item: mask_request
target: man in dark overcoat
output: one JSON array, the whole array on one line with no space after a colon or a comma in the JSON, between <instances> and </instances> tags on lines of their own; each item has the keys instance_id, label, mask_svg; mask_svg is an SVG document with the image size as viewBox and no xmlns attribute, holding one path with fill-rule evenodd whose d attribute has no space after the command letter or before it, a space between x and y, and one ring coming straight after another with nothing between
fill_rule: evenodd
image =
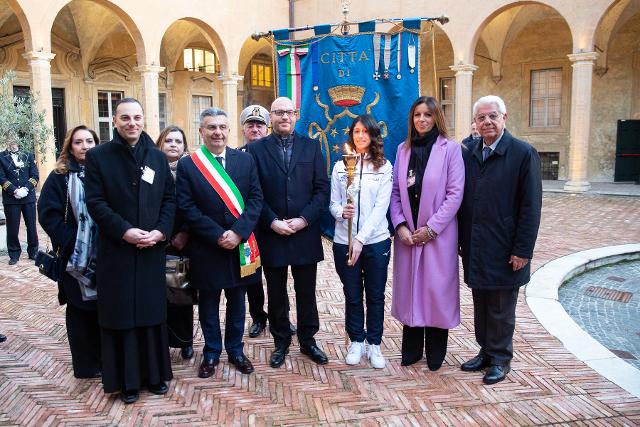
<instances>
[{"instance_id":1,"label":"man in dark overcoat","mask_svg":"<svg viewBox=\"0 0 640 427\"><path fill-rule=\"evenodd\" d=\"M239 245L250 240L258 221L262 207L262 194L253 158L250 154L227 147L227 140L230 130L227 113L216 108L208 108L201 113L199 129L204 145L191 155L179 160L176 179L177 199L179 210L189 227L189 241L187 246L190 262L190 283L199 290L199 317L205 341L203 359L198 372L198 377L205 378L213 375L222 350L222 336L220 328L219 307L221 293L224 288L226 300L226 312L224 346L230 363L245 375L254 371L251 361L244 355L242 337L244 332L246 287L261 282L261 269L255 269L242 275ZM228 191L224 191L222 186L217 189L209 179L214 179L218 185L227 178L215 171L213 162L218 162L231 181ZM233 198L238 196L230 185L236 186L244 206L242 212L235 210Z\"/></svg>"},{"instance_id":2,"label":"man in dark overcoat","mask_svg":"<svg viewBox=\"0 0 640 427\"><path fill-rule=\"evenodd\" d=\"M19 229L21 214L24 219L27 230L27 251L29 259L34 259L38 249L38 240L36 224L36 199L35 188L38 184L39 176L38 171L33 153L19 151L17 144L9 144L8 149L0 152L0 186L2 186L2 200L6 219L7 247L9 258L9 264L13 265L17 263L21 253L21 247L19 239Z\"/></svg>"},{"instance_id":3,"label":"man in dark overcoat","mask_svg":"<svg viewBox=\"0 0 640 427\"><path fill-rule=\"evenodd\" d=\"M90 150L86 156L85 186L87 207L99 230L96 277L98 297L98 309L102 340L103 386L106 393L121 391L121 399L130 404L137 400L139 388L144 385L154 394L164 394L168 389L165 382L172 378L167 338L166 321L165 242L172 230L175 211L174 182L165 156L143 130L144 114L139 101L127 97L117 103L113 120L115 129L113 139Z\"/></svg>"},{"instance_id":4,"label":"man in dark overcoat","mask_svg":"<svg viewBox=\"0 0 640 427\"><path fill-rule=\"evenodd\" d=\"M329 187L326 169L318 143L295 132L294 128L297 118L294 105L289 98L281 97L272 102L270 115L273 131L269 136L249 145L248 149L255 159L264 197L264 204L259 224L258 241L261 249L268 294L268 314L271 332L275 342L275 350L270 357L270 365L275 368L283 364L291 342L287 285L288 268L290 265L296 294L297 330L301 352L320 364L328 363L327 357L316 343L314 336L319 329L319 320L315 296L317 263L323 259L319 219L328 207Z\"/></svg>"},{"instance_id":5,"label":"man in dark overcoat","mask_svg":"<svg viewBox=\"0 0 640 427\"><path fill-rule=\"evenodd\" d=\"M513 356L513 335L515 324L515 312L519 288L530 281L530 264L540 223L542 194L540 160L537 151L530 145L512 136L506 129L507 112L504 102L498 96L485 96L476 102L473 109L475 121L482 139L470 141L463 151L466 176L464 198L458 214L459 234L465 281L472 290L474 309L474 324L476 340L480 346L479 355L461 365L462 371L481 371L488 368L483 378L484 383L491 384L502 381L510 370L510 362Z\"/></svg>"}]
</instances>

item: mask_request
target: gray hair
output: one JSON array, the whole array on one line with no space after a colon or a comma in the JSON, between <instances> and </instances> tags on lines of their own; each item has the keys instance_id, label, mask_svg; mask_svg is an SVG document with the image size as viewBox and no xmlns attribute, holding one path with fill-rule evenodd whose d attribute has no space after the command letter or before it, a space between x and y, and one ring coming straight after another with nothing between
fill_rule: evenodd
<instances>
[{"instance_id":1,"label":"gray hair","mask_svg":"<svg viewBox=\"0 0 640 427\"><path fill-rule=\"evenodd\" d=\"M506 106L504 102L500 97L493 95L488 95L482 97L477 100L473 106L473 116L475 116L480 105L493 104L495 105L499 113L506 114L507 112Z\"/></svg>"},{"instance_id":2,"label":"gray hair","mask_svg":"<svg viewBox=\"0 0 640 427\"><path fill-rule=\"evenodd\" d=\"M223 110L219 108L214 107L210 107L202 111L200 115L200 126L202 126L206 117L210 117L223 116L228 117L227 113Z\"/></svg>"}]
</instances>

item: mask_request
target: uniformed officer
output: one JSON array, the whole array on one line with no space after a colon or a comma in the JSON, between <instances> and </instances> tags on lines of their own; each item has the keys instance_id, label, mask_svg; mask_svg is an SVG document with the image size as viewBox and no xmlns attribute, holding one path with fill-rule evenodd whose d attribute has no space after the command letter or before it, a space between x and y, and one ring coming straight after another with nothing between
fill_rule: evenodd
<instances>
[{"instance_id":1,"label":"uniformed officer","mask_svg":"<svg viewBox=\"0 0 640 427\"><path fill-rule=\"evenodd\" d=\"M38 249L38 239L36 225L36 202L35 187L37 186L39 177L33 153L19 151L17 144L12 143L7 150L0 152L0 184L2 188L2 198L7 228L7 248L10 259L9 265L16 264L22 252L18 235L21 213L27 228L27 252L30 259L34 259Z\"/></svg>"}]
</instances>

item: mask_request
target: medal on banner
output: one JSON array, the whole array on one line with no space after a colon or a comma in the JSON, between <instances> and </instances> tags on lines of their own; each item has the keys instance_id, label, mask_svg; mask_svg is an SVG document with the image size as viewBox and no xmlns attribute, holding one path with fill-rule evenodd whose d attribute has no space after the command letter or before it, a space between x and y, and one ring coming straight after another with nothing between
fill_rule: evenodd
<instances>
[{"instance_id":1,"label":"medal on banner","mask_svg":"<svg viewBox=\"0 0 640 427\"><path fill-rule=\"evenodd\" d=\"M380 34L374 34L373 39L373 43L374 65L374 71L373 76L374 80L379 80L380 76L379 72L378 72L380 57L381 38Z\"/></svg>"},{"instance_id":2,"label":"medal on banner","mask_svg":"<svg viewBox=\"0 0 640 427\"><path fill-rule=\"evenodd\" d=\"M408 61L408 66L410 70L410 73L414 73L416 57L416 45L414 39L415 35L411 35L409 36L408 47L407 57Z\"/></svg>"},{"instance_id":3,"label":"medal on banner","mask_svg":"<svg viewBox=\"0 0 640 427\"><path fill-rule=\"evenodd\" d=\"M390 75L389 68L390 64L391 50L391 34L385 34L384 37L385 47L384 45L383 64L384 71L383 74L383 79L389 79Z\"/></svg>"},{"instance_id":4,"label":"medal on banner","mask_svg":"<svg viewBox=\"0 0 640 427\"><path fill-rule=\"evenodd\" d=\"M397 73L396 77L399 81L402 78L401 73L401 62L402 42L402 34L400 31L397 36Z\"/></svg>"}]
</instances>

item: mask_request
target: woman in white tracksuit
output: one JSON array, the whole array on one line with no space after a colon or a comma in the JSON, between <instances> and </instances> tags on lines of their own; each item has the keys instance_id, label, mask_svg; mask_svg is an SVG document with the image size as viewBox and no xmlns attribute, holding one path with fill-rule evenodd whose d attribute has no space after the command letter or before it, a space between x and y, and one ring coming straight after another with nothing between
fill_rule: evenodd
<instances>
[{"instance_id":1,"label":"woman in white tracksuit","mask_svg":"<svg viewBox=\"0 0 640 427\"><path fill-rule=\"evenodd\" d=\"M333 249L336 270L342 282L345 295L345 327L351 342L345 362L350 365L357 365L366 353L372 367L379 369L385 367L385 360L380 350L384 317L384 296L391 245L387 216L392 186L392 165L384 156L383 143L379 126L371 115L362 115L353 120L346 145L349 151L360 155L353 184L359 190L354 197L355 203L347 205L346 186L347 178L343 162L336 163L332 174L330 212L336 220ZM348 221L351 217L353 224L352 231L353 247L350 259L348 252ZM366 297L366 331L363 293ZM365 338L369 345L369 351L365 347Z\"/></svg>"}]
</instances>

